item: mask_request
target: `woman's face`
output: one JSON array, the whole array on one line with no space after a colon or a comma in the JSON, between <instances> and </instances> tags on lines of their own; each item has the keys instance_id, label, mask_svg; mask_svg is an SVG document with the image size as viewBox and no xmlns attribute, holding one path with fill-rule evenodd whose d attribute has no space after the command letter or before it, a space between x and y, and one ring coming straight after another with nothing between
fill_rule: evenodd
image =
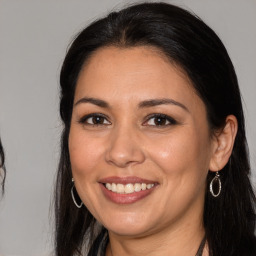
<instances>
[{"instance_id":1,"label":"woman's face","mask_svg":"<svg viewBox=\"0 0 256 256\"><path fill-rule=\"evenodd\" d=\"M213 146L207 121L205 105L195 92L189 81L179 68L173 65L154 48L144 47L125 48L107 47L99 50L91 57L82 70L79 76L75 93L69 140L70 157L76 188L81 199L92 214L100 222L111 232L122 235L140 236L166 229L175 229L177 225L186 228L194 221L198 222L202 221L206 177L208 172L213 150Z\"/></svg>"}]
</instances>

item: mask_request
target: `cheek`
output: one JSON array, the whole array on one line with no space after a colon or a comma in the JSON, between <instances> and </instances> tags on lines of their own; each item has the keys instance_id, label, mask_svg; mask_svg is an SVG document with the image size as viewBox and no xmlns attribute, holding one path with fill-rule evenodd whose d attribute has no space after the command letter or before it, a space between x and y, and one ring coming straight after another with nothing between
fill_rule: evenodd
<instances>
[{"instance_id":1,"label":"cheek","mask_svg":"<svg viewBox=\"0 0 256 256\"><path fill-rule=\"evenodd\" d=\"M195 171L199 174L203 171L208 171L208 167L210 154L210 150L208 150L210 147L207 134L202 134L202 131L195 129L183 129L187 132L178 132L174 134L155 140L155 142L148 146L148 151L150 155L150 158L166 172L166 174L173 175L187 173Z\"/></svg>"},{"instance_id":2,"label":"cheek","mask_svg":"<svg viewBox=\"0 0 256 256\"><path fill-rule=\"evenodd\" d=\"M100 143L97 143L97 140L93 140L88 137L84 136L82 132L71 128L69 139L69 149L71 165L73 174L76 175L82 176L88 174L93 171L95 166L102 154L101 151Z\"/></svg>"}]
</instances>

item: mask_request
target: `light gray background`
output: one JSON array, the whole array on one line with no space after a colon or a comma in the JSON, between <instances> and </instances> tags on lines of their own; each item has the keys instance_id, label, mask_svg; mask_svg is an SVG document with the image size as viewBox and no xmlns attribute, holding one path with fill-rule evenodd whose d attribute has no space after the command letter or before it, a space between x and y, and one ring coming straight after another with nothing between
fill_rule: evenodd
<instances>
[{"instance_id":1,"label":"light gray background","mask_svg":"<svg viewBox=\"0 0 256 256\"><path fill-rule=\"evenodd\" d=\"M0 204L0 254L11 256L17 255L21 256L48 255L52 250L52 239L53 229L51 201L54 181L58 159L59 145L59 138L61 127L58 114L58 79L60 67L68 45L75 33L95 18L103 15L114 8L119 8L132 1L106 0L0 0L0 132L7 156L7 172L6 193ZM256 145L255 141L256 133L256 33L256 0L177 0L168 2L174 3L192 10L217 32L226 46L236 69L244 101L249 145L254 179L256 178Z\"/></svg>"}]
</instances>

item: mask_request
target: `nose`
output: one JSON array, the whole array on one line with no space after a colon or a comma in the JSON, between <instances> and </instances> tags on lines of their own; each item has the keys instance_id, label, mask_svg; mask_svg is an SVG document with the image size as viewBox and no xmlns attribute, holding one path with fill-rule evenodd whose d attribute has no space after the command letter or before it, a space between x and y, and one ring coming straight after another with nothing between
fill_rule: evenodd
<instances>
[{"instance_id":1,"label":"nose","mask_svg":"<svg viewBox=\"0 0 256 256\"><path fill-rule=\"evenodd\" d=\"M110 136L108 148L106 154L106 161L110 164L123 168L131 165L143 163L145 160L145 156L142 143L140 142L140 138L138 134L133 129L126 127L119 127L118 129L114 129Z\"/></svg>"}]
</instances>

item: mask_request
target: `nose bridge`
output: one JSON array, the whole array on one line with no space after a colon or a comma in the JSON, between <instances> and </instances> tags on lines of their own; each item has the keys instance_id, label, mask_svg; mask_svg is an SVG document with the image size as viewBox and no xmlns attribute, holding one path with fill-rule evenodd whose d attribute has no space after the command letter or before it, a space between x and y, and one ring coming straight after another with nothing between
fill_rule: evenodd
<instances>
[{"instance_id":1,"label":"nose bridge","mask_svg":"<svg viewBox=\"0 0 256 256\"><path fill-rule=\"evenodd\" d=\"M140 163L144 161L144 154L142 146L139 141L139 136L137 128L131 124L129 124L124 122L124 123L116 125L113 129L110 136L109 145L108 150L106 156L107 161L117 166L121 167L125 167L130 164Z\"/></svg>"}]
</instances>

